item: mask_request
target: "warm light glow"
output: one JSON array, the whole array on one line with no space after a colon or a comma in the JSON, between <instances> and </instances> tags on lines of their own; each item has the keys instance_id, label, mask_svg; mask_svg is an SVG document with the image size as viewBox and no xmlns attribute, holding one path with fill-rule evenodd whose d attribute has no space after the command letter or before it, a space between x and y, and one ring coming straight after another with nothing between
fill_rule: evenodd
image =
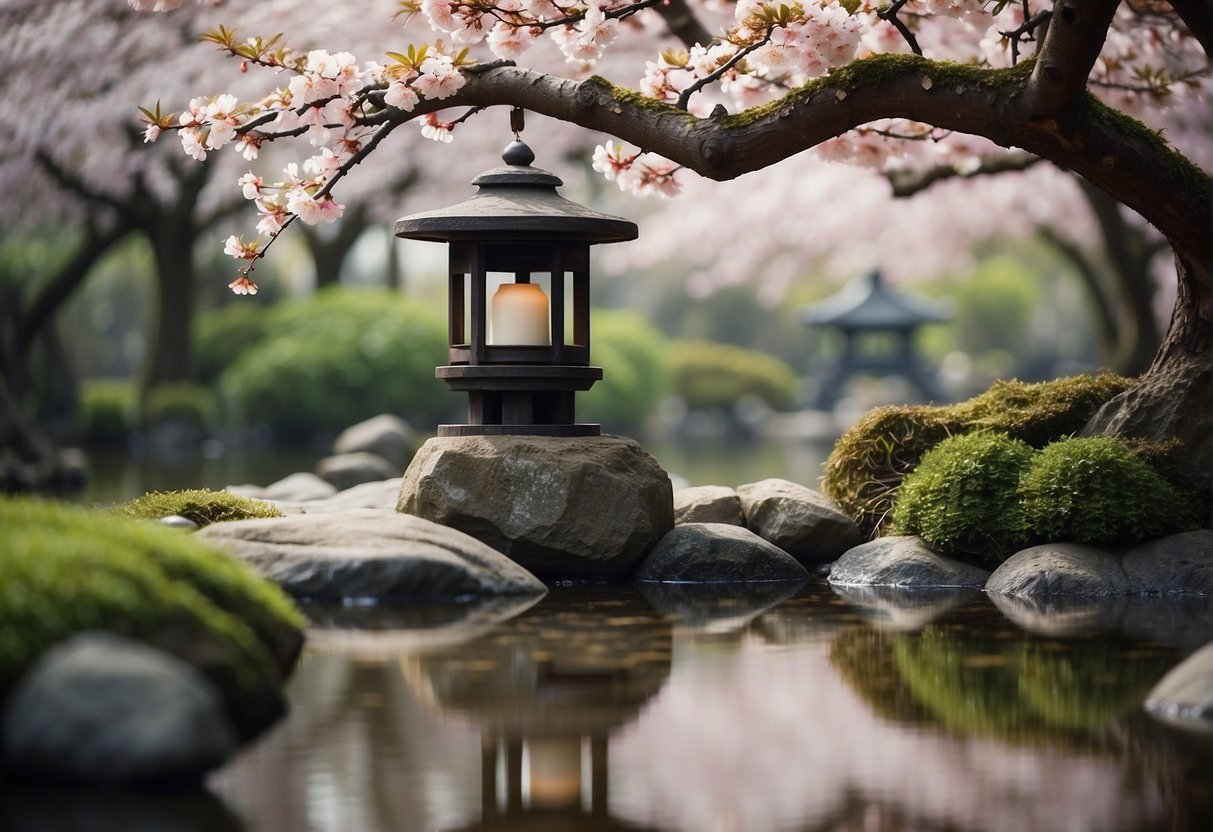
<instances>
[{"instance_id":1,"label":"warm light glow","mask_svg":"<svg viewBox=\"0 0 1213 832\"><path fill-rule=\"evenodd\" d=\"M550 345L549 306L547 297L537 284L508 283L500 286L492 297L488 345Z\"/></svg>"},{"instance_id":2,"label":"warm light glow","mask_svg":"<svg viewBox=\"0 0 1213 832\"><path fill-rule=\"evenodd\" d=\"M581 795L581 741L579 737L532 739L527 741L529 785L529 802L531 806L552 808L577 805Z\"/></svg>"}]
</instances>

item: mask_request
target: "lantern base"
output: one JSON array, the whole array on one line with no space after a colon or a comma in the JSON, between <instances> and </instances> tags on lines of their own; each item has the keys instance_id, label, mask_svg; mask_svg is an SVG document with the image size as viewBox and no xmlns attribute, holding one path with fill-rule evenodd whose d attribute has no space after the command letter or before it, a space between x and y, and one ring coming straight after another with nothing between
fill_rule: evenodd
<instances>
[{"instance_id":1,"label":"lantern base","mask_svg":"<svg viewBox=\"0 0 1213 832\"><path fill-rule=\"evenodd\" d=\"M593 437L601 435L601 426L597 424L562 424L558 425L540 424L525 425L521 424L504 424L468 425L438 425L437 436L442 437L493 436L511 436L524 435L555 437Z\"/></svg>"}]
</instances>

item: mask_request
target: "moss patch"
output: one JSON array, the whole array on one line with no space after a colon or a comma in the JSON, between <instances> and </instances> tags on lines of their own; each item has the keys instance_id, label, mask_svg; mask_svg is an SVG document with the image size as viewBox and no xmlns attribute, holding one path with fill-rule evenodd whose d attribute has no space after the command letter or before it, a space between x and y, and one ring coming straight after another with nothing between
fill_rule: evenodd
<instances>
[{"instance_id":1,"label":"moss patch","mask_svg":"<svg viewBox=\"0 0 1213 832\"><path fill-rule=\"evenodd\" d=\"M238 496L227 491L214 491L206 489L196 489L167 492L151 492L110 509L115 516L139 519L157 519L174 515L184 517L202 526L217 522L257 518L282 517L281 511L267 502Z\"/></svg>"},{"instance_id":2,"label":"moss patch","mask_svg":"<svg viewBox=\"0 0 1213 832\"><path fill-rule=\"evenodd\" d=\"M949 554L971 554L999 558L1005 557L1026 541L1028 536L1018 489L1021 476L1032 461L1034 451L1026 443L1001 434L979 432L946 439L925 455L917 468L906 477L897 499L892 530L894 534L918 535L934 549Z\"/></svg>"},{"instance_id":3,"label":"moss patch","mask_svg":"<svg viewBox=\"0 0 1213 832\"><path fill-rule=\"evenodd\" d=\"M924 454L948 437L983 430L1003 433L1037 447L1080 430L1100 406L1133 384L1129 379L1109 374L1079 376L1032 384L1015 381L1000 381L975 399L945 407L921 406L882 407L870 412L843 433L826 462L822 490L859 525L865 536L878 536L887 530L898 488L906 475L917 466Z\"/></svg>"},{"instance_id":4,"label":"moss patch","mask_svg":"<svg viewBox=\"0 0 1213 832\"><path fill-rule=\"evenodd\" d=\"M0 659L0 699L45 650L58 642L85 630L107 630L159 647L196 666L218 686L230 706L277 691L298 646L304 621L284 594L235 559L177 531L60 504L0 498L0 537L6 542L0 554Z\"/></svg>"}]
</instances>

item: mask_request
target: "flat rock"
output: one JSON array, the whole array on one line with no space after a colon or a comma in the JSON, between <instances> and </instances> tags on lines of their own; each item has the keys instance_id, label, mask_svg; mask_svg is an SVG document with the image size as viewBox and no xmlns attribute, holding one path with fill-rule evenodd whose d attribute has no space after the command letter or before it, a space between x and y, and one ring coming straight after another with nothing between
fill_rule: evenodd
<instances>
[{"instance_id":1,"label":"flat rock","mask_svg":"<svg viewBox=\"0 0 1213 832\"><path fill-rule=\"evenodd\" d=\"M1140 544L1123 551L1111 550L1071 543L1051 543L1025 549L1011 556L992 574L985 587L989 593L1029 596L1207 595L1213 593L1213 530L1200 530L1166 537Z\"/></svg>"},{"instance_id":2,"label":"flat rock","mask_svg":"<svg viewBox=\"0 0 1213 832\"><path fill-rule=\"evenodd\" d=\"M809 576L807 570L787 553L745 528L721 523L687 523L676 527L665 535L635 573L635 580L641 582L680 583L739 583L781 581L806 581Z\"/></svg>"},{"instance_id":3,"label":"flat rock","mask_svg":"<svg viewBox=\"0 0 1213 832\"><path fill-rule=\"evenodd\" d=\"M336 438L333 445L333 454L338 455L362 452L368 452L383 458L398 471L403 471L415 452L418 442L416 431L404 420L392 414L381 414L352 426L341 432Z\"/></svg>"},{"instance_id":4,"label":"flat rock","mask_svg":"<svg viewBox=\"0 0 1213 832\"><path fill-rule=\"evenodd\" d=\"M1156 717L1169 723L1213 734L1213 642L1201 648L1164 676L1146 697L1145 709Z\"/></svg>"},{"instance_id":5,"label":"flat rock","mask_svg":"<svg viewBox=\"0 0 1213 832\"><path fill-rule=\"evenodd\" d=\"M741 502L736 490L725 486L708 485L678 489L673 493L674 519L676 525L688 523L721 523L738 526L745 526L745 521L741 507Z\"/></svg>"},{"instance_id":6,"label":"flat rock","mask_svg":"<svg viewBox=\"0 0 1213 832\"><path fill-rule=\"evenodd\" d=\"M673 525L672 490L669 478L654 458L632 440L620 437L557 438L530 436L433 437L422 446L405 473L397 509L470 534L543 578L582 577L626 578Z\"/></svg>"},{"instance_id":7,"label":"flat rock","mask_svg":"<svg viewBox=\"0 0 1213 832\"><path fill-rule=\"evenodd\" d=\"M337 491L343 491L363 483L380 481L398 476L401 470L381 456L367 452L357 452L326 457L317 462L316 473L320 478L334 486Z\"/></svg>"},{"instance_id":8,"label":"flat rock","mask_svg":"<svg viewBox=\"0 0 1213 832\"><path fill-rule=\"evenodd\" d=\"M917 588L983 587L990 574L987 570L938 554L932 550L917 536L891 536L876 539L849 549L832 565L829 577L830 584L852 586L887 586Z\"/></svg>"},{"instance_id":9,"label":"flat rock","mask_svg":"<svg viewBox=\"0 0 1213 832\"><path fill-rule=\"evenodd\" d=\"M863 542L862 535L853 521L845 515L823 494L787 480L773 478L740 486L737 491L741 501L747 528L790 554L803 564L811 565L833 561L849 549Z\"/></svg>"},{"instance_id":10,"label":"flat rock","mask_svg":"<svg viewBox=\"0 0 1213 832\"><path fill-rule=\"evenodd\" d=\"M301 502L282 502L276 504L284 514L306 514L327 513L358 508L376 509L382 511L394 512L399 493L402 477L395 477L389 479L359 484L324 499Z\"/></svg>"},{"instance_id":11,"label":"flat rock","mask_svg":"<svg viewBox=\"0 0 1213 832\"><path fill-rule=\"evenodd\" d=\"M225 547L294 596L322 600L353 598L400 599L448 599L488 595L536 595L547 591L538 579L490 547L464 534L417 517L372 509L351 510L229 522L209 526L197 533Z\"/></svg>"},{"instance_id":12,"label":"flat rock","mask_svg":"<svg viewBox=\"0 0 1213 832\"><path fill-rule=\"evenodd\" d=\"M236 750L237 740L217 691L198 671L169 654L125 638L100 632L81 634L46 652L17 686L4 715L2 738L5 766L22 777L116 784L171 780L194 780L227 760Z\"/></svg>"},{"instance_id":13,"label":"flat rock","mask_svg":"<svg viewBox=\"0 0 1213 832\"><path fill-rule=\"evenodd\" d=\"M337 493L336 487L310 472L297 472L264 487L253 485L229 485L225 489L240 496L279 502L296 503L325 499Z\"/></svg>"}]
</instances>

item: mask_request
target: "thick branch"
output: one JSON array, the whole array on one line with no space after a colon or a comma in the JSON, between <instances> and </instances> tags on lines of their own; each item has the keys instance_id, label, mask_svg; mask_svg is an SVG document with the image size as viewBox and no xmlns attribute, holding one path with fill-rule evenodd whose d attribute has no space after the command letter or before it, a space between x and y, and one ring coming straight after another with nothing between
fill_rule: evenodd
<instances>
[{"instance_id":1,"label":"thick branch","mask_svg":"<svg viewBox=\"0 0 1213 832\"><path fill-rule=\"evenodd\" d=\"M1055 117L1072 104L1086 89L1087 79L1102 48L1119 0L1059 0L1053 10L1050 25L1026 91L1027 106L1031 115L1044 118Z\"/></svg>"},{"instance_id":2,"label":"thick branch","mask_svg":"<svg viewBox=\"0 0 1213 832\"><path fill-rule=\"evenodd\" d=\"M664 19L672 35L688 47L698 44L706 46L715 38L702 24L690 8L685 0L668 0L655 7Z\"/></svg>"},{"instance_id":3,"label":"thick branch","mask_svg":"<svg viewBox=\"0 0 1213 832\"><path fill-rule=\"evenodd\" d=\"M79 197L85 201L107 206L122 215L129 215L130 205L108 194L91 188L73 173L60 165L42 148L35 153L35 158L39 165L59 187Z\"/></svg>"},{"instance_id":4,"label":"thick branch","mask_svg":"<svg viewBox=\"0 0 1213 832\"><path fill-rule=\"evenodd\" d=\"M885 174L892 188L893 196L901 198L913 196L940 181L955 178L968 179L983 176L1012 172L1024 171L1042 161L1040 157L1026 153L1013 152L1006 154L982 158L978 166L972 169L959 169L954 166L941 165L921 170L910 169L892 170Z\"/></svg>"},{"instance_id":5,"label":"thick branch","mask_svg":"<svg viewBox=\"0 0 1213 832\"><path fill-rule=\"evenodd\" d=\"M513 105L624 139L715 180L726 180L769 166L860 125L883 118L904 118L987 138L1004 147L1016 147L1076 171L1146 218L1174 243L1187 246L1186 258L1208 261L1213 179L1171 149L1146 127L1085 96L1070 110L1064 124L1032 118L1024 96L1031 61L1007 70L990 70L932 61L910 55L880 55L855 62L791 92L771 104L722 119L702 119L596 78L578 83L508 66L467 77L467 84L451 99L421 102L413 113L393 112L392 120L404 121L439 109L461 106Z\"/></svg>"}]
</instances>

